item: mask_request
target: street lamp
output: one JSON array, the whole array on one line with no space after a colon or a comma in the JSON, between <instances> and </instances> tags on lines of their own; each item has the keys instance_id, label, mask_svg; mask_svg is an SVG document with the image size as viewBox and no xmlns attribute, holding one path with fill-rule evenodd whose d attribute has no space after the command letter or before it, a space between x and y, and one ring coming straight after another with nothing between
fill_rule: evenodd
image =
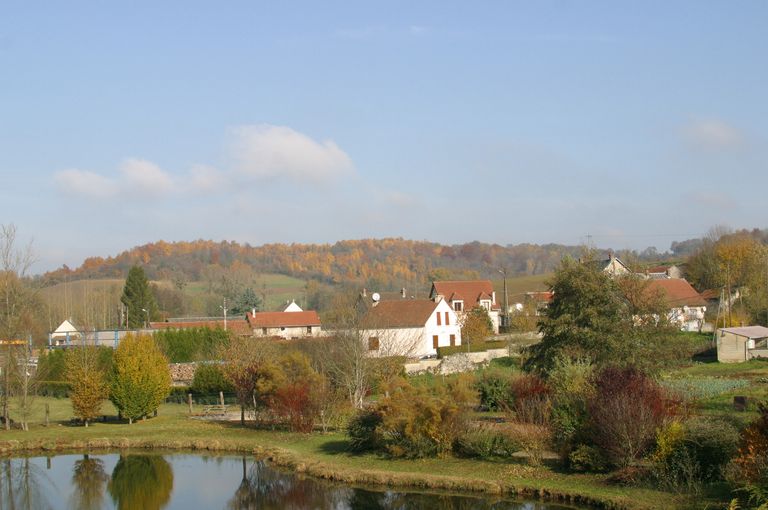
<instances>
[{"instance_id":1,"label":"street lamp","mask_svg":"<svg viewBox=\"0 0 768 510\"><path fill-rule=\"evenodd\" d=\"M148 329L149 325L149 310L144 308L142 308L142 311L146 313L146 316L145 329Z\"/></svg>"}]
</instances>

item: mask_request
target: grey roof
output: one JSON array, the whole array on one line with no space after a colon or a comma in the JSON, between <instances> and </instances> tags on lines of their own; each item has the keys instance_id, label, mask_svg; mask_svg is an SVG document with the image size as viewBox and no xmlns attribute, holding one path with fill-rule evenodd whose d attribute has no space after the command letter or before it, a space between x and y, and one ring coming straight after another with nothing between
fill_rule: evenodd
<instances>
[{"instance_id":1,"label":"grey roof","mask_svg":"<svg viewBox=\"0 0 768 510\"><path fill-rule=\"evenodd\" d=\"M722 328L719 330L741 336L751 339L759 339L768 337L768 328L761 326L748 326L744 327L740 327Z\"/></svg>"}]
</instances>

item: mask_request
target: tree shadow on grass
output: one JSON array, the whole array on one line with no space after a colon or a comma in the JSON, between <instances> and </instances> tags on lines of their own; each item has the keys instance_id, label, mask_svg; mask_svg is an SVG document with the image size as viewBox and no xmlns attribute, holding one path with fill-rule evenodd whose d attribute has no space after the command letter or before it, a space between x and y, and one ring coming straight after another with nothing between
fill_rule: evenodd
<instances>
[{"instance_id":1,"label":"tree shadow on grass","mask_svg":"<svg viewBox=\"0 0 768 510\"><path fill-rule=\"evenodd\" d=\"M331 440L321 444L318 448L322 453L330 455L339 455L343 454L353 456L358 456L363 454L363 452L355 452L351 450L349 441L345 440Z\"/></svg>"}]
</instances>

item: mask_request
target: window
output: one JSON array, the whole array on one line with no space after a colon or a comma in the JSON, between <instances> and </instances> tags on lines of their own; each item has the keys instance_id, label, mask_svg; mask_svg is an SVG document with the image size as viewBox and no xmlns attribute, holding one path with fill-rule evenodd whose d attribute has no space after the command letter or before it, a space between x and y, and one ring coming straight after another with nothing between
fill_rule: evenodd
<instances>
[{"instance_id":1,"label":"window","mask_svg":"<svg viewBox=\"0 0 768 510\"><path fill-rule=\"evenodd\" d=\"M480 301L482 308L483 306L486 310L490 310L491 306L491 301L489 300L482 300Z\"/></svg>"},{"instance_id":2,"label":"window","mask_svg":"<svg viewBox=\"0 0 768 510\"><path fill-rule=\"evenodd\" d=\"M370 351L374 351L379 350L379 337L369 337L368 342L368 348Z\"/></svg>"},{"instance_id":3,"label":"window","mask_svg":"<svg viewBox=\"0 0 768 510\"><path fill-rule=\"evenodd\" d=\"M263 335L267 335L267 328L265 327L263 328L262 329L262 333Z\"/></svg>"},{"instance_id":4,"label":"window","mask_svg":"<svg viewBox=\"0 0 768 510\"><path fill-rule=\"evenodd\" d=\"M446 326L450 325L449 314L449 312L445 311L447 312L444 312L445 319L444 321Z\"/></svg>"},{"instance_id":5,"label":"window","mask_svg":"<svg viewBox=\"0 0 768 510\"><path fill-rule=\"evenodd\" d=\"M441 325L441 317L440 312L437 312L436 317L438 327L439 326Z\"/></svg>"},{"instance_id":6,"label":"window","mask_svg":"<svg viewBox=\"0 0 768 510\"><path fill-rule=\"evenodd\" d=\"M455 334L451 334L450 337L450 346L455 346L456 344L456 338Z\"/></svg>"},{"instance_id":7,"label":"window","mask_svg":"<svg viewBox=\"0 0 768 510\"><path fill-rule=\"evenodd\" d=\"M433 335L432 339L433 341L433 348L436 349L438 348L439 343L439 339L438 335Z\"/></svg>"},{"instance_id":8,"label":"window","mask_svg":"<svg viewBox=\"0 0 768 510\"><path fill-rule=\"evenodd\" d=\"M453 304L454 311L463 311L463 301L454 301Z\"/></svg>"},{"instance_id":9,"label":"window","mask_svg":"<svg viewBox=\"0 0 768 510\"><path fill-rule=\"evenodd\" d=\"M307 335L311 335L312 333L312 328L311 326L307 326L306 329L306 333Z\"/></svg>"}]
</instances>

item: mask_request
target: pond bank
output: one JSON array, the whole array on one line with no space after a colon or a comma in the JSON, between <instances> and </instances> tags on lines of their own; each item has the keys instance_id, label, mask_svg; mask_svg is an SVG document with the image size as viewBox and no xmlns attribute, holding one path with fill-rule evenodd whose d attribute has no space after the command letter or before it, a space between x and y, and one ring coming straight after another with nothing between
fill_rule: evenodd
<instances>
[{"instance_id":1,"label":"pond bank","mask_svg":"<svg viewBox=\"0 0 768 510\"><path fill-rule=\"evenodd\" d=\"M110 423L82 427L60 426L36 428L28 432L14 431L0 433L0 456L57 453L67 451L145 449L225 452L251 454L303 474L354 485L440 490L536 499L560 503L583 505L606 509L645 509L677 506L673 495L651 490L608 486L600 475L560 474L546 467L534 468L526 465L455 458L411 460L386 459L371 455L352 455L345 451L345 438L339 434L317 434L305 435L245 428L233 423L192 420L180 414L164 416L131 425Z\"/></svg>"}]
</instances>

